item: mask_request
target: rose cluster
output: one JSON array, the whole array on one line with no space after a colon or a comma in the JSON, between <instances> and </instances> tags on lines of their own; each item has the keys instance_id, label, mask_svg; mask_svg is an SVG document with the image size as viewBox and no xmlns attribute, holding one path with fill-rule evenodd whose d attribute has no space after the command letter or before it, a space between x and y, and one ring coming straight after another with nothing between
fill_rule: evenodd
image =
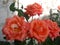
<instances>
[{"instance_id":1,"label":"rose cluster","mask_svg":"<svg viewBox=\"0 0 60 45\"><path fill-rule=\"evenodd\" d=\"M10 18L8 18L7 17L6 22L2 30L2 31L5 36L7 40L17 40L22 41L26 40L27 36L29 38L33 38L37 40L39 42L43 42L48 38L46 37L50 37L53 41L57 36L60 36L59 32L60 34L60 28L57 23L52 21L53 20L47 19L43 20L35 19L30 22L24 20L26 19L22 16L19 17L18 14L16 17L16 15ZM37 14L40 15L41 14L43 10L42 6L37 3L35 3L31 5L26 6L28 7L24 9L27 11L25 13L29 15L29 16L33 16Z\"/></svg>"},{"instance_id":2,"label":"rose cluster","mask_svg":"<svg viewBox=\"0 0 60 45\"><path fill-rule=\"evenodd\" d=\"M7 40L18 40L23 41L28 37L29 38L33 38L37 40L39 42L43 42L47 39L48 35L53 41L54 39L55 38L58 36L59 36L60 29L57 24L57 23L52 21L48 19L47 20L43 20L35 19L30 22L28 22L24 21L24 18L22 17L16 16L11 17L13 18L9 18L7 19L5 24L2 30L3 34L5 35Z\"/></svg>"}]
</instances>

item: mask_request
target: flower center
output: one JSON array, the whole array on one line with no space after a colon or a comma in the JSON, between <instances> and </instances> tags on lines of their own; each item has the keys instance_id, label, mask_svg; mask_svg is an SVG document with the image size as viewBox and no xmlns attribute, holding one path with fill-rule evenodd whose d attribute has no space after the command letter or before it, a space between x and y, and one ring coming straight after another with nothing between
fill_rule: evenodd
<instances>
[{"instance_id":1,"label":"flower center","mask_svg":"<svg viewBox=\"0 0 60 45\"><path fill-rule=\"evenodd\" d=\"M11 27L12 28L14 32L20 32L20 29L17 24L12 24Z\"/></svg>"}]
</instances>

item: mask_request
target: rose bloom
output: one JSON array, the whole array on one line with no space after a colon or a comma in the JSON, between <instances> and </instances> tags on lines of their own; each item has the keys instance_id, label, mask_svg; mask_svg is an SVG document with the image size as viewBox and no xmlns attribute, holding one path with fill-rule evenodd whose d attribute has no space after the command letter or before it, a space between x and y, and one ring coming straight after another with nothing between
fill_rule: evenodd
<instances>
[{"instance_id":1,"label":"rose bloom","mask_svg":"<svg viewBox=\"0 0 60 45\"><path fill-rule=\"evenodd\" d=\"M56 8L58 8L59 11L60 9L60 5Z\"/></svg>"},{"instance_id":2,"label":"rose bloom","mask_svg":"<svg viewBox=\"0 0 60 45\"><path fill-rule=\"evenodd\" d=\"M40 4L36 3L30 5L28 5L26 9L25 7L26 12L24 12L30 16L33 16L37 14L39 15L42 14L43 10L42 6Z\"/></svg>"},{"instance_id":3,"label":"rose bloom","mask_svg":"<svg viewBox=\"0 0 60 45\"><path fill-rule=\"evenodd\" d=\"M50 20L45 20L45 21L47 24L50 31L49 36L53 41L57 36L59 36L60 29L57 23Z\"/></svg>"},{"instance_id":4,"label":"rose bloom","mask_svg":"<svg viewBox=\"0 0 60 45\"><path fill-rule=\"evenodd\" d=\"M5 35L7 40L17 40L21 41L25 40L25 39L27 36L28 24L29 23L25 22L23 17L15 16L11 18L9 18L7 19L5 25L2 30L3 34ZM26 29L26 27L27 27L27 28Z\"/></svg>"},{"instance_id":5,"label":"rose bloom","mask_svg":"<svg viewBox=\"0 0 60 45\"><path fill-rule=\"evenodd\" d=\"M29 32L30 34L30 38L34 38L39 42L44 42L48 36L49 32L49 31L48 27L47 27L45 22L43 20L35 19L36 20L32 20L30 24L30 28Z\"/></svg>"}]
</instances>

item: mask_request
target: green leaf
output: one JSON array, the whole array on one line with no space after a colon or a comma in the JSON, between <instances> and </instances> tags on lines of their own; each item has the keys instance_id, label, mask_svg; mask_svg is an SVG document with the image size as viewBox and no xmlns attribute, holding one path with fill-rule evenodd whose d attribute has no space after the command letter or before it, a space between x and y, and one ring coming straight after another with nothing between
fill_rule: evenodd
<instances>
[{"instance_id":1,"label":"green leaf","mask_svg":"<svg viewBox=\"0 0 60 45\"><path fill-rule=\"evenodd\" d=\"M23 10L23 5L21 7Z\"/></svg>"},{"instance_id":2,"label":"green leaf","mask_svg":"<svg viewBox=\"0 0 60 45\"><path fill-rule=\"evenodd\" d=\"M21 10L17 10L18 12L18 16L24 16L24 12Z\"/></svg>"},{"instance_id":3,"label":"green leaf","mask_svg":"<svg viewBox=\"0 0 60 45\"><path fill-rule=\"evenodd\" d=\"M10 43L9 42L1 41L0 40L0 45L10 45Z\"/></svg>"},{"instance_id":4,"label":"green leaf","mask_svg":"<svg viewBox=\"0 0 60 45\"><path fill-rule=\"evenodd\" d=\"M31 38L30 38L27 45L37 45L35 39Z\"/></svg>"},{"instance_id":5,"label":"green leaf","mask_svg":"<svg viewBox=\"0 0 60 45\"><path fill-rule=\"evenodd\" d=\"M25 45L26 43L26 41L21 41L15 40L14 43L16 45Z\"/></svg>"},{"instance_id":6,"label":"green leaf","mask_svg":"<svg viewBox=\"0 0 60 45\"><path fill-rule=\"evenodd\" d=\"M11 7L9 7L12 12L14 12L16 10L14 6L15 4L15 2L14 2L9 6Z\"/></svg>"},{"instance_id":7,"label":"green leaf","mask_svg":"<svg viewBox=\"0 0 60 45\"><path fill-rule=\"evenodd\" d=\"M33 45L33 39L30 39L30 40L27 45Z\"/></svg>"},{"instance_id":8,"label":"green leaf","mask_svg":"<svg viewBox=\"0 0 60 45\"><path fill-rule=\"evenodd\" d=\"M29 16L26 14L24 14L24 16L28 22Z\"/></svg>"},{"instance_id":9,"label":"green leaf","mask_svg":"<svg viewBox=\"0 0 60 45\"><path fill-rule=\"evenodd\" d=\"M20 10L18 9L17 9L13 6L15 6L15 2L14 2L9 6L11 7L9 7L12 12L19 10L18 11ZM23 10L23 5L21 7Z\"/></svg>"},{"instance_id":10,"label":"green leaf","mask_svg":"<svg viewBox=\"0 0 60 45\"><path fill-rule=\"evenodd\" d=\"M6 39L6 37L2 37L5 39Z\"/></svg>"},{"instance_id":11,"label":"green leaf","mask_svg":"<svg viewBox=\"0 0 60 45\"><path fill-rule=\"evenodd\" d=\"M20 9L21 10L17 10L18 12L18 16L24 16L28 22L29 16L26 14Z\"/></svg>"},{"instance_id":12,"label":"green leaf","mask_svg":"<svg viewBox=\"0 0 60 45\"><path fill-rule=\"evenodd\" d=\"M46 41L41 43L41 45L55 45L53 41L49 38L47 38Z\"/></svg>"},{"instance_id":13,"label":"green leaf","mask_svg":"<svg viewBox=\"0 0 60 45\"><path fill-rule=\"evenodd\" d=\"M22 16L26 18L27 22L29 18L29 16L28 15L24 13L21 9L17 9L14 7L15 3L15 2L11 4L10 7L9 7L12 12L17 11L18 11L18 16ZM23 10L23 5L21 7Z\"/></svg>"},{"instance_id":14,"label":"green leaf","mask_svg":"<svg viewBox=\"0 0 60 45\"><path fill-rule=\"evenodd\" d=\"M58 26L60 26L60 11L58 9L57 12L59 13L52 13L52 8L50 11L50 19L55 22L57 22Z\"/></svg>"},{"instance_id":15,"label":"green leaf","mask_svg":"<svg viewBox=\"0 0 60 45\"><path fill-rule=\"evenodd\" d=\"M57 37L55 40L55 44L58 45L60 45L60 37Z\"/></svg>"}]
</instances>

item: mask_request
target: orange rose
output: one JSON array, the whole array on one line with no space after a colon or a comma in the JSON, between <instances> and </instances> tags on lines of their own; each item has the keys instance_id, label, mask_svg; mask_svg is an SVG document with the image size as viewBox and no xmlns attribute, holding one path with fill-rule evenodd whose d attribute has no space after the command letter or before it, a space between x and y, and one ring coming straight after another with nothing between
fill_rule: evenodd
<instances>
[{"instance_id":1,"label":"orange rose","mask_svg":"<svg viewBox=\"0 0 60 45\"><path fill-rule=\"evenodd\" d=\"M15 16L11 18L8 18L6 21L6 23L3 29L2 30L3 34L5 35L7 40L18 40L22 41L25 40L26 36L27 36L28 24L29 23L25 22L23 17ZM27 27L27 28L26 29L26 27Z\"/></svg>"},{"instance_id":2,"label":"orange rose","mask_svg":"<svg viewBox=\"0 0 60 45\"><path fill-rule=\"evenodd\" d=\"M33 20L30 25L30 31L29 29L30 35L30 37L33 38L37 39L37 41L42 42L44 42L47 37L49 33L49 31L48 27L47 27L45 22L42 20Z\"/></svg>"},{"instance_id":3,"label":"orange rose","mask_svg":"<svg viewBox=\"0 0 60 45\"><path fill-rule=\"evenodd\" d=\"M28 5L26 9L25 7L26 13L27 14L30 16L33 16L37 14L39 15L42 14L43 9L41 5L37 3L33 3L35 4Z\"/></svg>"},{"instance_id":4,"label":"orange rose","mask_svg":"<svg viewBox=\"0 0 60 45\"><path fill-rule=\"evenodd\" d=\"M53 41L55 37L56 39L57 35L58 37L59 35L60 30L58 24L57 23L50 20L45 20L45 21L47 24L50 31L49 36Z\"/></svg>"},{"instance_id":5,"label":"orange rose","mask_svg":"<svg viewBox=\"0 0 60 45\"><path fill-rule=\"evenodd\" d=\"M60 5L56 8L58 8L59 11L60 9Z\"/></svg>"}]
</instances>

